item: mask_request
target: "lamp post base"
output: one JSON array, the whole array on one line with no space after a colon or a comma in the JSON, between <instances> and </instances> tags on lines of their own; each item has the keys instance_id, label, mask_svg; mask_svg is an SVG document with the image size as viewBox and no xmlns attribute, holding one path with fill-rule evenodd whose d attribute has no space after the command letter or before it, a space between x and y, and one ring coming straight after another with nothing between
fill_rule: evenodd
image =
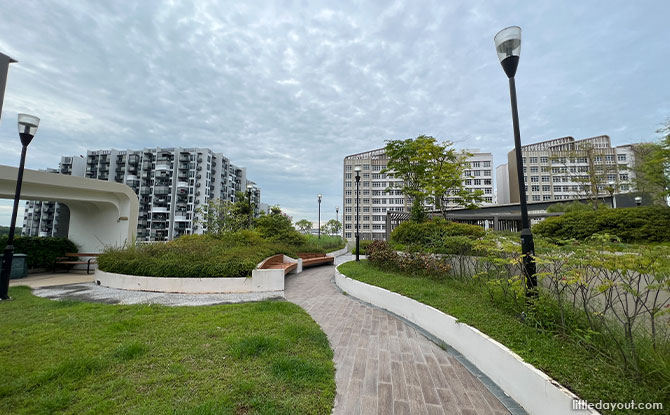
<instances>
[{"instance_id":1,"label":"lamp post base","mask_svg":"<svg viewBox=\"0 0 670 415\"><path fill-rule=\"evenodd\" d=\"M359 235L356 235L356 261L359 261L359 239L360 241Z\"/></svg>"},{"instance_id":2,"label":"lamp post base","mask_svg":"<svg viewBox=\"0 0 670 415\"><path fill-rule=\"evenodd\" d=\"M9 283L13 259L14 249L14 245L7 245L4 251L1 271L0 274L0 300L9 300L10 298L8 295Z\"/></svg>"}]
</instances>

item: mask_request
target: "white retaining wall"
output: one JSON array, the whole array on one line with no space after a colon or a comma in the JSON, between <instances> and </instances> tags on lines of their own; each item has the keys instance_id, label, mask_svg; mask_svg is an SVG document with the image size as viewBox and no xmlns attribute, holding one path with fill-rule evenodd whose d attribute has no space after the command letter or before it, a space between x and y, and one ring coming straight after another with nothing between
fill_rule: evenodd
<instances>
[{"instance_id":1,"label":"white retaining wall","mask_svg":"<svg viewBox=\"0 0 670 415\"><path fill-rule=\"evenodd\" d=\"M251 278L170 278L127 275L107 272L96 269L95 280L97 284L107 287L128 290L175 293L203 294L220 293L276 292L283 297L284 285L284 269L253 269Z\"/></svg>"},{"instance_id":2,"label":"white retaining wall","mask_svg":"<svg viewBox=\"0 0 670 415\"><path fill-rule=\"evenodd\" d=\"M464 323L459 323L457 319L432 307L382 288L363 283L344 276L336 270L335 283L346 293L361 300L389 311L417 325L455 349L486 375L531 415L552 415L599 414L594 410L573 410L573 400L579 398L542 372L526 362L519 356L505 346L476 329Z\"/></svg>"}]
</instances>

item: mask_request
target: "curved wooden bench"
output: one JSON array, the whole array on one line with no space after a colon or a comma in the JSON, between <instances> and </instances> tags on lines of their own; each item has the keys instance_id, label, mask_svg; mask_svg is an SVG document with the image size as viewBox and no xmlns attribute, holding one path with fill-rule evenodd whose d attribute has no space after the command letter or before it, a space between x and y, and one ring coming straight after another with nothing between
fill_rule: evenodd
<instances>
[{"instance_id":1,"label":"curved wooden bench","mask_svg":"<svg viewBox=\"0 0 670 415\"><path fill-rule=\"evenodd\" d=\"M267 258L257 267L260 269L284 269L284 275L286 275L297 268L298 265L297 262L284 262L284 254L278 254Z\"/></svg>"},{"instance_id":2,"label":"curved wooden bench","mask_svg":"<svg viewBox=\"0 0 670 415\"><path fill-rule=\"evenodd\" d=\"M298 255L302 260L303 268L307 267L320 265L327 264L334 264L334 257L319 253L299 253Z\"/></svg>"}]
</instances>

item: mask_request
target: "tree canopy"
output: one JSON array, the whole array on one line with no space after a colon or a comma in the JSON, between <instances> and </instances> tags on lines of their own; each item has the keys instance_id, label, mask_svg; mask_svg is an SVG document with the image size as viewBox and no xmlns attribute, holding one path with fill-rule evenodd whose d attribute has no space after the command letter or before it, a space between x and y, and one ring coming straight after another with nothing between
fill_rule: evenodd
<instances>
[{"instance_id":1,"label":"tree canopy","mask_svg":"<svg viewBox=\"0 0 670 415\"><path fill-rule=\"evenodd\" d=\"M471 208L478 206L483 201L483 194L481 190L472 192L464 186L463 175L468 166L467 158L471 155L463 151L458 152L452 147L453 143L447 141L440 143L432 136L421 135L413 139L387 141L385 151L388 157L387 168L381 172L391 174L402 179L402 183L399 187L412 199L412 220L419 221L424 217L423 208L424 203L432 204L446 216L447 211L457 206Z\"/></svg>"}]
</instances>

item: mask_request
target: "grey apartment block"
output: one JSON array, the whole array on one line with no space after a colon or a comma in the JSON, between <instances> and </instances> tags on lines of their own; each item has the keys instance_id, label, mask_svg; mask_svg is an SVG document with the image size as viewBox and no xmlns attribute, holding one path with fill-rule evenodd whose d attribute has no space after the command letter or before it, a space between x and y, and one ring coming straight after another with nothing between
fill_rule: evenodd
<instances>
[{"instance_id":1,"label":"grey apartment block","mask_svg":"<svg viewBox=\"0 0 670 415\"><path fill-rule=\"evenodd\" d=\"M611 186L618 193L626 193L634 190L634 144L612 147L609 136L603 135L575 141L574 137L565 137L522 146L522 160L527 199L531 202L561 200L568 200L585 196L587 191L584 187L589 177L597 178L597 192L588 192L604 196L609 195L607 188ZM519 203L519 188L515 153L511 150L508 155L507 171L508 175L509 203ZM499 185L498 192L502 191Z\"/></svg>"},{"instance_id":2,"label":"grey apartment block","mask_svg":"<svg viewBox=\"0 0 670 415\"><path fill-rule=\"evenodd\" d=\"M411 200L399 189L387 189L401 184L402 180L380 172L387 167L388 158L383 148L361 153L349 155L344 158L343 169L343 202L344 210L342 216L344 239L351 240L355 239L356 219L356 187L354 167L361 166L361 177L359 185L359 231L361 239L376 240L385 240L386 213L394 211L409 212L411 205ZM463 180L465 187L471 190L482 190L485 200L484 205L493 205L492 160L492 153L481 153L476 150L468 150L472 156L468 158L469 165L464 174Z\"/></svg>"},{"instance_id":3,"label":"grey apartment block","mask_svg":"<svg viewBox=\"0 0 670 415\"><path fill-rule=\"evenodd\" d=\"M146 148L142 150L106 150L88 151L86 157L62 157L59 170L54 172L127 184L137 194L140 203L139 208L137 240L142 241L161 241L170 240L182 235L203 233L202 226L195 223L196 210L213 199L236 201L236 191L246 192L248 185L252 187L252 201L256 207L255 215L260 214L260 188L246 176L246 168L233 165L224 155L205 148ZM26 205L23 235L52 236L56 230L53 226L59 221L43 222L41 215L37 233L33 233L37 206L42 214L44 203L29 201ZM59 232L66 231L67 226L60 226Z\"/></svg>"}]
</instances>

